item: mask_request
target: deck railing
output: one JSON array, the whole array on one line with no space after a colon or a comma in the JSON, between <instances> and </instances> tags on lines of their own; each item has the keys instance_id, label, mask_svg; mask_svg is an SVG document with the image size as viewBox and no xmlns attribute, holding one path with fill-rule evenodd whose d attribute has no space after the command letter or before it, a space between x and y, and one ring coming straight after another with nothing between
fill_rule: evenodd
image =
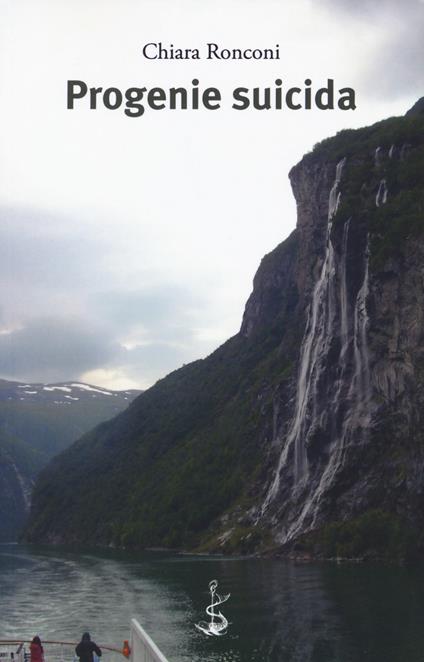
<instances>
[{"instance_id":1,"label":"deck railing","mask_svg":"<svg viewBox=\"0 0 424 662\"><path fill-rule=\"evenodd\" d=\"M78 642L74 642L43 640L42 643L44 651L44 662L79 662L75 654L75 648ZM0 662L31 662L30 645L30 640L0 640ZM120 658L125 657L122 649L99 644L103 653L102 658L102 662L121 662Z\"/></svg>"},{"instance_id":2,"label":"deck railing","mask_svg":"<svg viewBox=\"0 0 424 662\"><path fill-rule=\"evenodd\" d=\"M167 658L162 653L157 646L145 631L136 619L132 619L131 624L130 649L131 649L131 662L168 662Z\"/></svg>"},{"instance_id":3,"label":"deck railing","mask_svg":"<svg viewBox=\"0 0 424 662\"><path fill-rule=\"evenodd\" d=\"M130 644L129 649L126 641L123 649L99 644L103 654L100 662L114 662L118 659L122 662L129 656L130 662L169 662L135 618L131 621ZM42 644L44 649L44 662L79 662L74 653L77 642L55 641L43 640ZM0 640L0 662L31 662L30 649L30 640L14 640Z\"/></svg>"}]
</instances>

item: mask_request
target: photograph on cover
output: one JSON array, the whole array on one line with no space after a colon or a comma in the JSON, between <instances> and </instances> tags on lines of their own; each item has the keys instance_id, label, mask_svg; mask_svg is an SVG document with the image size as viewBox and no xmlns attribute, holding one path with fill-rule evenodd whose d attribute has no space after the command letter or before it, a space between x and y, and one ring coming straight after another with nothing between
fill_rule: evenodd
<instances>
[{"instance_id":1,"label":"photograph on cover","mask_svg":"<svg viewBox=\"0 0 424 662\"><path fill-rule=\"evenodd\" d=\"M0 595L0 657L21 662L125 662L400 662L420 662L424 649L422 567L424 556L424 73L424 5L423 1L256 0L121 0L0 0Z\"/></svg>"}]
</instances>

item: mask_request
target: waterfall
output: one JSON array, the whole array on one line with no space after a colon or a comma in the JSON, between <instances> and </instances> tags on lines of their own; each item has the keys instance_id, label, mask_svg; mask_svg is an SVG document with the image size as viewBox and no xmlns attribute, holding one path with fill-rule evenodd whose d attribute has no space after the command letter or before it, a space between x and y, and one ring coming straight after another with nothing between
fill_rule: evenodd
<instances>
[{"instance_id":1,"label":"waterfall","mask_svg":"<svg viewBox=\"0 0 424 662\"><path fill-rule=\"evenodd\" d=\"M365 257L364 276L361 288L358 291L354 313L354 362L355 370L349 393L350 399L355 401L356 407L353 408L353 414L356 419L358 425L363 416L368 422L368 405L370 397L370 385L369 356L367 340L367 331L369 320L366 305L367 298L369 293L369 235L367 235L367 243L365 251ZM360 429L365 429L362 424Z\"/></svg>"},{"instance_id":2,"label":"waterfall","mask_svg":"<svg viewBox=\"0 0 424 662\"><path fill-rule=\"evenodd\" d=\"M341 314L340 332L342 347L341 354L345 355L347 346L348 328L348 303L347 288L346 269L347 247L351 218L349 218L345 224L343 229L342 250L341 263L342 261L341 270L340 300Z\"/></svg>"},{"instance_id":3,"label":"waterfall","mask_svg":"<svg viewBox=\"0 0 424 662\"><path fill-rule=\"evenodd\" d=\"M265 498L262 508L262 514L277 494L280 486L280 475L282 468L286 465L289 451L294 444L294 477L295 485L303 484L308 474L305 440L309 426L308 407L311 403L314 408L318 381L322 369L321 358L328 352L328 344L331 337L330 328L333 322L335 301L335 259L331 233L334 218L340 202L340 195L339 186L346 158L337 163L335 179L329 195L328 213L325 256L320 275L313 292L312 299L308 312L305 334L302 342L300 356L300 365L297 383L295 411L288 436L285 445L278 462L276 473Z\"/></svg>"},{"instance_id":4,"label":"waterfall","mask_svg":"<svg viewBox=\"0 0 424 662\"><path fill-rule=\"evenodd\" d=\"M18 468L14 462L12 462L11 465L15 473L18 483L20 487L26 511L29 512L31 504L31 490L27 480L23 477Z\"/></svg>"},{"instance_id":5,"label":"waterfall","mask_svg":"<svg viewBox=\"0 0 424 662\"><path fill-rule=\"evenodd\" d=\"M367 306L370 290L370 238L365 215L361 214L344 219L340 217L334 229L333 222L340 203L340 184L346 158L337 164L335 178L329 194L328 213L323 260L307 311L305 328L300 350L292 416L287 423L283 437L281 423L278 429L278 417L274 421L274 439L279 440L282 449L264 499L259 517L266 515L273 524L281 522L277 540L282 544L294 539L300 534L320 526L322 519L335 505L335 489L339 484L352 453L358 453L357 448L368 443L373 404L368 339L369 317ZM382 171L383 150L379 146L374 153L374 166L380 170L380 179L375 196L375 204L377 208L387 203L388 187ZM397 149L393 144L387 154L392 159ZM401 153L405 153L408 147L404 146Z\"/></svg>"},{"instance_id":6,"label":"waterfall","mask_svg":"<svg viewBox=\"0 0 424 662\"><path fill-rule=\"evenodd\" d=\"M309 305L304 335L300 350L294 411L276 470L264 500L261 511L262 516L283 488L288 511L285 528L281 531L280 542L286 542L300 533L318 525L323 503L344 465L348 448L367 442L370 419L371 387L369 353L367 341L369 321L367 307L369 291L369 237L363 226L352 217L345 221L339 243L333 236L333 220L340 202L340 185L345 159L337 164L335 179L329 195L327 228L324 259ZM388 198L386 180L381 180L375 204L384 204ZM379 153L377 149L375 157L379 161Z\"/></svg>"},{"instance_id":7,"label":"waterfall","mask_svg":"<svg viewBox=\"0 0 424 662\"><path fill-rule=\"evenodd\" d=\"M376 207L380 207L381 205L386 203L387 201L388 190L386 180L382 179L380 182L378 190L376 196L375 201Z\"/></svg>"},{"instance_id":8,"label":"waterfall","mask_svg":"<svg viewBox=\"0 0 424 662\"><path fill-rule=\"evenodd\" d=\"M290 540L302 531L305 519L309 517L308 528L313 529L316 525L321 500L334 481L336 475L343 466L345 451L349 444L365 442L368 437L368 427L370 419L369 406L371 395L371 389L367 332L369 320L366 305L369 289L369 238L368 234L364 257L364 273L362 283L356 297L353 318L353 374L347 396L348 412L344 419L341 431L332 438L328 462L316 486L309 491L299 514L285 533L285 540ZM349 339L348 334L342 342L340 360L341 374L335 397L331 405L333 413L337 411L340 406L340 401L343 379L346 375L348 363L346 356L349 345ZM346 253L343 249L340 265L342 272L346 273ZM343 321L343 309L341 305L341 328L348 325L348 316L346 308L346 321ZM346 249L350 219L345 224ZM343 290L346 285L342 277L340 286L341 303Z\"/></svg>"},{"instance_id":9,"label":"waterfall","mask_svg":"<svg viewBox=\"0 0 424 662\"><path fill-rule=\"evenodd\" d=\"M333 407L338 407L339 401L343 385L343 381L347 367L347 361L349 345L349 306L347 284L347 260L348 242L351 217L346 222L343 227L342 248L340 263L340 286L339 290L340 310L340 354L339 363L340 371L333 401Z\"/></svg>"}]
</instances>

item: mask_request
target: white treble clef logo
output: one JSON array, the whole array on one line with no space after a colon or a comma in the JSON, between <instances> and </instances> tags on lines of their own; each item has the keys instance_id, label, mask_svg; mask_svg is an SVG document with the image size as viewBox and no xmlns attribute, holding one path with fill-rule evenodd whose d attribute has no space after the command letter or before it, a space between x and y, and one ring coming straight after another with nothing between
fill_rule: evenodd
<instances>
[{"instance_id":1,"label":"white treble clef logo","mask_svg":"<svg viewBox=\"0 0 424 662\"><path fill-rule=\"evenodd\" d=\"M221 636L227 633L229 622L220 611L216 612L214 608L222 604L228 600L231 594L220 596L216 591L218 584L218 580L213 580L209 582L209 588L211 596L211 604L206 607L206 612L211 619L210 622L202 621L194 625L196 628L208 636Z\"/></svg>"}]
</instances>

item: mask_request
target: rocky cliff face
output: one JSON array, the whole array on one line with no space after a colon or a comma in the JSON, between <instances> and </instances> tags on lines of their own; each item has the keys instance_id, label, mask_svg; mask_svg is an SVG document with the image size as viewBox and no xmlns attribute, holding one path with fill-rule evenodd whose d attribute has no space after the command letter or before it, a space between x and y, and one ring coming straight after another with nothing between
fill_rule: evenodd
<instances>
[{"instance_id":1,"label":"rocky cliff face","mask_svg":"<svg viewBox=\"0 0 424 662\"><path fill-rule=\"evenodd\" d=\"M359 136L357 131L348 142L337 137L309 155L289 173L298 208L297 240L300 250L289 280L293 280L299 297L294 316L303 319L304 330L289 394L276 392L274 399L274 428L268 451L274 466L257 506L251 510L252 521L271 528L278 543L287 543L329 522L353 519L370 510L381 509L407 519L413 527L421 521L423 483L422 444L422 371L424 347L424 243L421 233L424 226L423 188L424 151L418 128L423 120L413 112L411 133L405 133L409 122L379 124ZM254 291L246 309L242 332L251 334L261 313L260 302L266 299L263 291ZM291 404L283 403L288 396Z\"/></svg>"},{"instance_id":2,"label":"rocky cliff face","mask_svg":"<svg viewBox=\"0 0 424 662\"><path fill-rule=\"evenodd\" d=\"M81 479L78 464L89 456L89 443L99 449L94 460L116 475L125 457L136 458L131 489L107 487L107 503L120 502L107 513L100 503L97 515L107 516L107 525L96 529L97 541L136 545L158 544L253 551L270 545L294 545L333 523L355 522L354 537L370 524L382 530L380 538L402 538L402 522L412 530L423 521L423 452L422 425L424 322L424 119L420 102L403 118L393 118L357 131L345 131L317 146L289 173L299 213L297 227L291 237L264 258L257 273L239 334L205 360L176 372L151 389L113 424L72 449L56 463L57 481L44 477L38 486L28 538L35 540L76 540L84 502L71 506L63 524L64 509L74 485L67 477L72 468ZM85 474L94 495L102 492L94 476Z\"/></svg>"},{"instance_id":3,"label":"rocky cliff face","mask_svg":"<svg viewBox=\"0 0 424 662\"><path fill-rule=\"evenodd\" d=\"M342 195L341 189L347 158L343 157L333 168L329 163L324 168L317 163L312 170L301 165L291 173L299 212L298 230L304 255L297 265L296 279L299 291L305 292L307 305L304 328L296 370L292 410L288 418L277 422L273 443L277 450L276 468L260 509L259 518L275 518L278 522L278 539L284 542L295 537L306 528L317 526L328 494L347 459L348 450L366 443L369 433L371 393L368 337L369 259L369 238L366 222L350 217L335 223Z\"/></svg>"}]
</instances>

